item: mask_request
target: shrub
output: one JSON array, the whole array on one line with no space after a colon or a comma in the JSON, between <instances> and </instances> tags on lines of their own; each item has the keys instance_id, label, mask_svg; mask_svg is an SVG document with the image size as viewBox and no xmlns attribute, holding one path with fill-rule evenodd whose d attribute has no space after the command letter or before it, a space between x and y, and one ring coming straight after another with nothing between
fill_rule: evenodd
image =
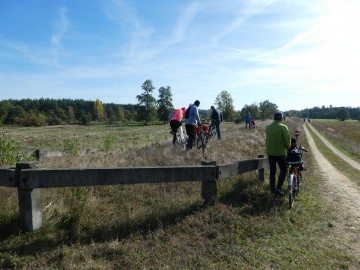
<instances>
[{"instance_id":1,"label":"shrub","mask_svg":"<svg viewBox=\"0 0 360 270\"><path fill-rule=\"evenodd\" d=\"M81 139L77 136L75 134L73 138L71 138L65 139L63 144L63 148L62 152L66 155L73 156L77 156L80 150L80 144L79 139Z\"/></svg>"}]
</instances>

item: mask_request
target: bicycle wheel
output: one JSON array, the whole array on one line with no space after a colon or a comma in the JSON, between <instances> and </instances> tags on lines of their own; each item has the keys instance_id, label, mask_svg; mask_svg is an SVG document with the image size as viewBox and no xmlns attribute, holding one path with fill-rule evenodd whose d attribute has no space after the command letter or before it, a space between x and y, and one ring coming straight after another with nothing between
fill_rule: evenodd
<instances>
[{"instance_id":1,"label":"bicycle wheel","mask_svg":"<svg viewBox=\"0 0 360 270\"><path fill-rule=\"evenodd\" d=\"M289 206L291 209L294 205L295 201L295 193L294 184L296 180L296 177L292 172L289 176L288 190L289 202Z\"/></svg>"},{"instance_id":2,"label":"bicycle wheel","mask_svg":"<svg viewBox=\"0 0 360 270\"><path fill-rule=\"evenodd\" d=\"M206 144L205 140L205 136L203 132L202 132L200 136L201 143L202 153L204 157Z\"/></svg>"},{"instance_id":3,"label":"bicycle wheel","mask_svg":"<svg viewBox=\"0 0 360 270\"><path fill-rule=\"evenodd\" d=\"M212 128L209 130L209 137L212 138L216 136L216 128L214 125L210 127Z\"/></svg>"},{"instance_id":4,"label":"bicycle wheel","mask_svg":"<svg viewBox=\"0 0 360 270\"><path fill-rule=\"evenodd\" d=\"M297 194L299 194L301 188L301 184L302 178L301 172L298 173L297 182Z\"/></svg>"}]
</instances>

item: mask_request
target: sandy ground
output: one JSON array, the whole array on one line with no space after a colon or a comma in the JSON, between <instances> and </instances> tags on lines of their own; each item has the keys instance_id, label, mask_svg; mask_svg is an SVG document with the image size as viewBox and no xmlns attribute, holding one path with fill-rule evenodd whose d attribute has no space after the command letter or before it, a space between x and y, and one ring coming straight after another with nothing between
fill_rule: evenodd
<instances>
[{"instance_id":1,"label":"sandy ground","mask_svg":"<svg viewBox=\"0 0 360 270\"><path fill-rule=\"evenodd\" d=\"M319 152L313 139L309 132L308 128L311 128L314 132L324 143L328 147L341 158L360 171L360 164L352 160L344 155L322 136L309 124L304 124L304 130L311 150L322 174L328 185L324 186L325 194L325 199L329 200L330 203L336 203L337 218L334 222L335 234L344 244L348 252L354 256L356 260L350 269L359 269L360 265L360 188L347 177L340 172Z\"/></svg>"}]
</instances>

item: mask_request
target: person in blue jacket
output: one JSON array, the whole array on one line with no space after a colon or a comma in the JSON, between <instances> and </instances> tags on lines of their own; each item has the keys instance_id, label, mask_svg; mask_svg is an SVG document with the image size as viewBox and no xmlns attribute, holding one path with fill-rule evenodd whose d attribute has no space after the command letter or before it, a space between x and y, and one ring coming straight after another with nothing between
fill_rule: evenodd
<instances>
[{"instance_id":1,"label":"person in blue jacket","mask_svg":"<svg viewBox=\"0 0 360 270\"><path fill-rule=\"evenodd\" d=\"M200 104L200 101L198 100L197 99L191 107L189 117L186 119L185 124L186 132L188 136L188 142L187 140L186 150L191 150L195 139L195 125L197 124L201 125L201 121L199 115L198 108Z\"/></svg>"},{"instance_id":2,"label":"person in blue jacket","mask_svg":"<svg viewBox=\"0 0 360 270\"><path fill-rule=\"evenodd\" d=\"M245 115L246 129L248 126L250 130L251 128L250 123L252 118L250 112L247 112L246 117Z\"/></svg>"}]
</instances>

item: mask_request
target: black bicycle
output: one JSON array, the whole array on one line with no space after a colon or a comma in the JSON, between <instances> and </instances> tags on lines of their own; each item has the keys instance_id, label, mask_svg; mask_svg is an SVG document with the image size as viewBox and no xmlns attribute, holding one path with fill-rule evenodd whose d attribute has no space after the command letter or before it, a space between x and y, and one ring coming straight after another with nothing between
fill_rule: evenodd
<instances>
[{"instance_id":1,"label":"black bicycle","mask_svg":"<svg viewBox=\"0 0 360 270\"><path fill-rule=\"evenodd\" d=\"M208 133L209 128L208 125L201 124L203 125L197 125L195 126L196 136L196 142L197 148L202 150L202 153L204 157L206 145L207 141Z\"/></svg>"},{"instance_id":2,"label":"black bicycle","mask_svg":"<svg viewBox=\"0 0 360 270\"><path fill-rule=\"evenodd\" d=\"M209 139L213 138L214 137L215 137L217 132L216 131L215 121L211 121L211 123L209 127L208 136Z\"/></svg>"},{"instance_id":3,"label":"black bicycle","mask_svg":"<svg viewBox=\"0 0 360 270\"><path fill-rule=\"evenodd\" d=\"M293 161L295 162L288 161L286 162L288 167L288 189L289 205L291 209L294 205L296 196L299 194L301 186L302 176L302 164L303 166L302 157L302 151L308 152L305 148L299 146L298 150L301 161Z\"/></svg>"}]
</instances>

